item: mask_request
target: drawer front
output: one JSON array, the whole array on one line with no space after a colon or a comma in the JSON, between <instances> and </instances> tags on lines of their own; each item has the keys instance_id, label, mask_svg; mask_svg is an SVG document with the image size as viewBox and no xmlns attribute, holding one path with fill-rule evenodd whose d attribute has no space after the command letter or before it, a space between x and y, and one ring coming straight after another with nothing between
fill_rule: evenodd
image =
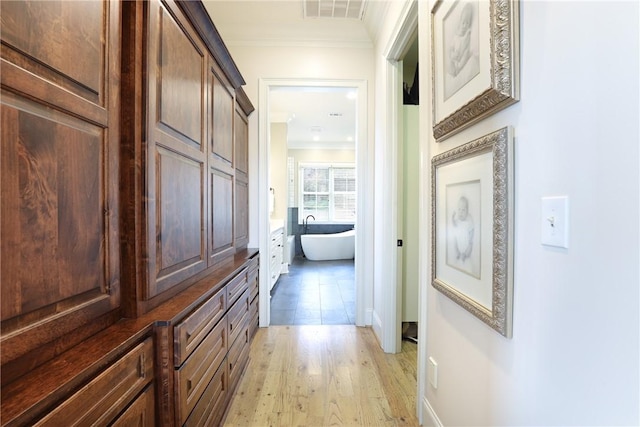
<instances>
[{"instance_id":1,"label":"drawer front","mask_svg":"<svg viewBox=\"0 0 640 427\"><path fill-rule=\"evenodd\" d=\"M190 427L217 426L224 414L229 382L226 359L221 365L211 381L208 385L199 401L183 426Z\"/></svg>"},{"instance_id":2,"label":"drawer front","mask_svg":"<svg viewBox=\"0 0 640 427\"><path fill-rule=\"evenodd\" d=\"M233 343L245 324L248 317L249 309L249 292L247 289L244 294L240 298L230 309L227 316L228 322L228 331L229 343Z\"/></svg>"},{"instance_id":3,"label":"drawer front","mask_svg":"<svg viewBox=\"0 0 640 427\"><path fill-rule=\"evenodd\" d=\"M230 391L233 390L236 386L241 374L248 359L249 351L249 330L248 325L243 328L239 337L232 345L228 355L228 361Z\"/></svg>"},{"instance_id":4,"label":"drawer front","mask_svg":"<svg viewBox=\"0 0 640 427\"><path fill-rule=\"evenodd\" d=\"M225 287L219 291L213 296L200 306L191 314L175 326L174 331L174 356L175 366L179 367L202 341L217 323L225 314L227 307L227 288Z\"/></svg>"},{"instance_id":5,"label":"drawer front","mask_svg":"<svg viewBox=\"0 0 640 427\"><path fill-rule=\"evenodd\" d=\"M135 397L153 378L154 355L153 350L153 342L151 338L147 338L97 376L85 386L59 405L44 418L34 425L41 426L70 426L103 425L109 424Z\"/></svg>"},{"instance_id":6,"label":"drawer front","mask_svg":"<svg viewBox=\"0 0 640 427\"><path fill-rule=\"evenodd\" d=\"M240 273L232 280L226 285L228 297L228 305L231 306L242 294L248 287L247 280L247 269L245 269Z\"/></svg>"},{"instance_id":7,"label":"drawer front","mask_svg":"<svg viewBox=\"0 0 640 427\"><path fill-rule=\"evenodd\" d=\"M112 425L112 427L140 427L155 426L155 400L154 398L155 390L152 383L143 392Z\"/></svg>"},{"instance_id":8,"label":"drawer front","mask_svg":"<svg viewBox=\"0 0 640 427\"><path fill-rule=\"evenodd\" d=\"M252 300L258 295L259 291L258 269L257 267L253 269L250 268L247 275L248 281L248 286L250 290L250 300Z\"/></svg>"},{"instance_id":9,"label":"drawer front","mask_svg":"<svg viewBox=\"0 0 640 427\"><path fill-rule=\"evenodd\" d=\"M176 379L176 415L179 425L183 423L193 409L224 359L228 349L227 323L225 316L202 342L180 368L175 371Z\"/></svg>"},{"instance_id":10,"label":"drawer front","mask_svg":"<svg viewBox=\"0 0 640 427\"><path fill-rule=\"evenodd\" d=\"M259 298L255 298L252 302L250 308L250 313L249 332L251 338L254 335L259 327Z\"/></svg>"}]
</instances>

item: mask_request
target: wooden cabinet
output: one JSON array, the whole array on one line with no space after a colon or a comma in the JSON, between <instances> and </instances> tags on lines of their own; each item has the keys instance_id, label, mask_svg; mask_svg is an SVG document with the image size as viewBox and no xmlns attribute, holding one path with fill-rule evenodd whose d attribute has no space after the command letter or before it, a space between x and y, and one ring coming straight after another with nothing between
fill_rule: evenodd
<instances>
[{"instance_id":1,"label":"wooden cabinet","mask_svg":"<svg viewBox=\"0 0 640 427\"><path fill-rule=\"evenodd\" d=\"M120 3L116 2L74 4L69 2L5 1L0 3L1 35L1 111L0 180L2 184L0 210L0 255L2 339L1 343L2 385L6 384L91 335L113 321L113 313L120 305L120 261L118 214L120 24Z\"/></svg>"},{"instance_id":2,"label":"wooden cabinet","mask_svg":"<svg viewBox=\"0 0 640 427\"><path fill-rule=\"evenodd\" d=\"M255 334L259 326L259 257L255 256L252 260L248 267L247 279L250 292L250 303L249 332L252 337Z\"/></svg>"},{"instance_id":3,"label":"wooden cabinet","mask_svg":"<svg viewBox=\"0 0 640 427\"><path fill-rule=\"evenodd\" d=\"M249 238L249 173L248 152L249 128L248 117L254 109L242 88L239 88L236 92L236 96L237 104L235 114L235 179L235 247L239 249L246 248Z\"/></svg>"},{"instance_id":4,"label":"wooden cabinet","mask_svg":"<svg viewBox=\"0 0 640 427\"><path fill-rule=\"evenodd\" d=\"M34 424L38 426L48 426L52 427L78 425L107 425L117 418L118 414L140 393L153 378L153 367L154 361L152 339L148 338L111 365L78 391L57 406L43 418Z\"/></svg>"},{"instance_id":5,"label":"wooden cabinet","mask_svg":"<svg viewBox=\"0 0 640 427\"><path fill-rule=\"evenodd\" d=\"M124 1L109 0L85 2L16 0L0 2L1 37L0 160L0 245L1 307L0 364L2 425L215 425L219 422L248 357L249 325L257 325L257 251L249 248L249 116L254 108L240 87L245 83L201 2L173 0Z\"/></svg>"},{"instance_id":6,"label":"wooden cabinet","mask_svg":"<svg viewBox=\"0 0 640 427\"><path fill-rule=\"evenodd\" d=\"M173 331L174 345L175 405L165 405L163 417L168 420L175 420L175 425L217 425L223 415L232 393L247 362L250 338L248 326L250 301L250 291L247 279L249 269L245 266L231 275L225 286L212 296L207 298L184 317L175 319L175 326L171 328L172 321L158 328L165 330L158 335L169 337ZM257 255L246 261L251 266L257 262ZM202 337L191 339L184 339L185 336ZM171 389L167 388L165 393L172 393ZM228 309L221 302L228 302Z\"/></svg>"}]
</instances>

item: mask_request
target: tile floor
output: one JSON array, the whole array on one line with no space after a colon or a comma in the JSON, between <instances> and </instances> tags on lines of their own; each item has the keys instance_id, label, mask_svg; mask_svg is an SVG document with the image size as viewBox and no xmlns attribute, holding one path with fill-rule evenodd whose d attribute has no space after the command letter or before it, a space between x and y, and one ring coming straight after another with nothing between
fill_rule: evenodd
<instances>
[{"instance_id":1,"label":"tile floor","mask_svg":"<svg viewBox=\"0 0 640 427\"><path fill-rule=\"evenodd\" d=\"M281 275L271 292L271 325L324 325L355 324L355 276L353 260L320 261L310 261L301 257L295 257L288 274Z\"/></svg>"}]
</instances>

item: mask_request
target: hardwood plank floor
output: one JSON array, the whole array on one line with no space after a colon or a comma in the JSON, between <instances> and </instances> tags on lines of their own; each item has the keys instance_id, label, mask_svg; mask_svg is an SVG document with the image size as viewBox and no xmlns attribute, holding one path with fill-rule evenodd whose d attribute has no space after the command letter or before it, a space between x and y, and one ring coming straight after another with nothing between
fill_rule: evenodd
<instances>
[{"instance_id":1,"label":"hardwood plank floor","mask_svg":"<svg viewBox=\"0 0 640 427\"><path fill-rule=\"evenodd\" d=\"M351 325L312 325L306 326L274 326L259 329L251 345L250 361L237 389L225 421L226 426L417 426L416 409L416 368L417 344L403 341L403 351L399 354L383 354L372 330Z\"/></svg>"}]
</instances>

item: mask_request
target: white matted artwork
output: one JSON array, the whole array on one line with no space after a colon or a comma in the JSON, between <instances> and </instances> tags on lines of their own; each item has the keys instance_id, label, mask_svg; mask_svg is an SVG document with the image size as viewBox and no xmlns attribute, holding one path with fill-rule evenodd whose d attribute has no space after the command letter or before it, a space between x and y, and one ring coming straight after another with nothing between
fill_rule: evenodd
<instances>
[{"instance_id":1,"label":"white matted artwork","mask_svg":"<svg viewBox=\"0 0 640 427\"><path fill-rule=\"evenodd\" d=\"M447 221L446 228L446 264L477 279L481 279L481 262L482 258L480 245L482 232L481 193L481 185L486 182L477 179L471 181L451 183L446 186L445 193L445 216Z\"/></svg>"},{"instance_id":2,"label":"white matted artwork","mask_svg":"<svg viewBox=\"0 0 640 427\"><path fill-rule=\"evenodd\" d=\"M512 298L513 288L513 152L512 133L510 128L504 128L434 157L432 161L432 227L433 231L432 254L432 284L436 288L506 337L511 337Z\"/></svg>"},{"instance_id":3,"label":"white matted artwork","mask_svg":"<svg viewBox=\"0 0 640 427\"><path fill-rule=\"evenodd\" d=\"M439 142L484 118L518 101L519 97L519 4L517 0L438 0L431 11L432 82L433 92L433 130L435 139Z\"/></svg>"}]
</instances>

